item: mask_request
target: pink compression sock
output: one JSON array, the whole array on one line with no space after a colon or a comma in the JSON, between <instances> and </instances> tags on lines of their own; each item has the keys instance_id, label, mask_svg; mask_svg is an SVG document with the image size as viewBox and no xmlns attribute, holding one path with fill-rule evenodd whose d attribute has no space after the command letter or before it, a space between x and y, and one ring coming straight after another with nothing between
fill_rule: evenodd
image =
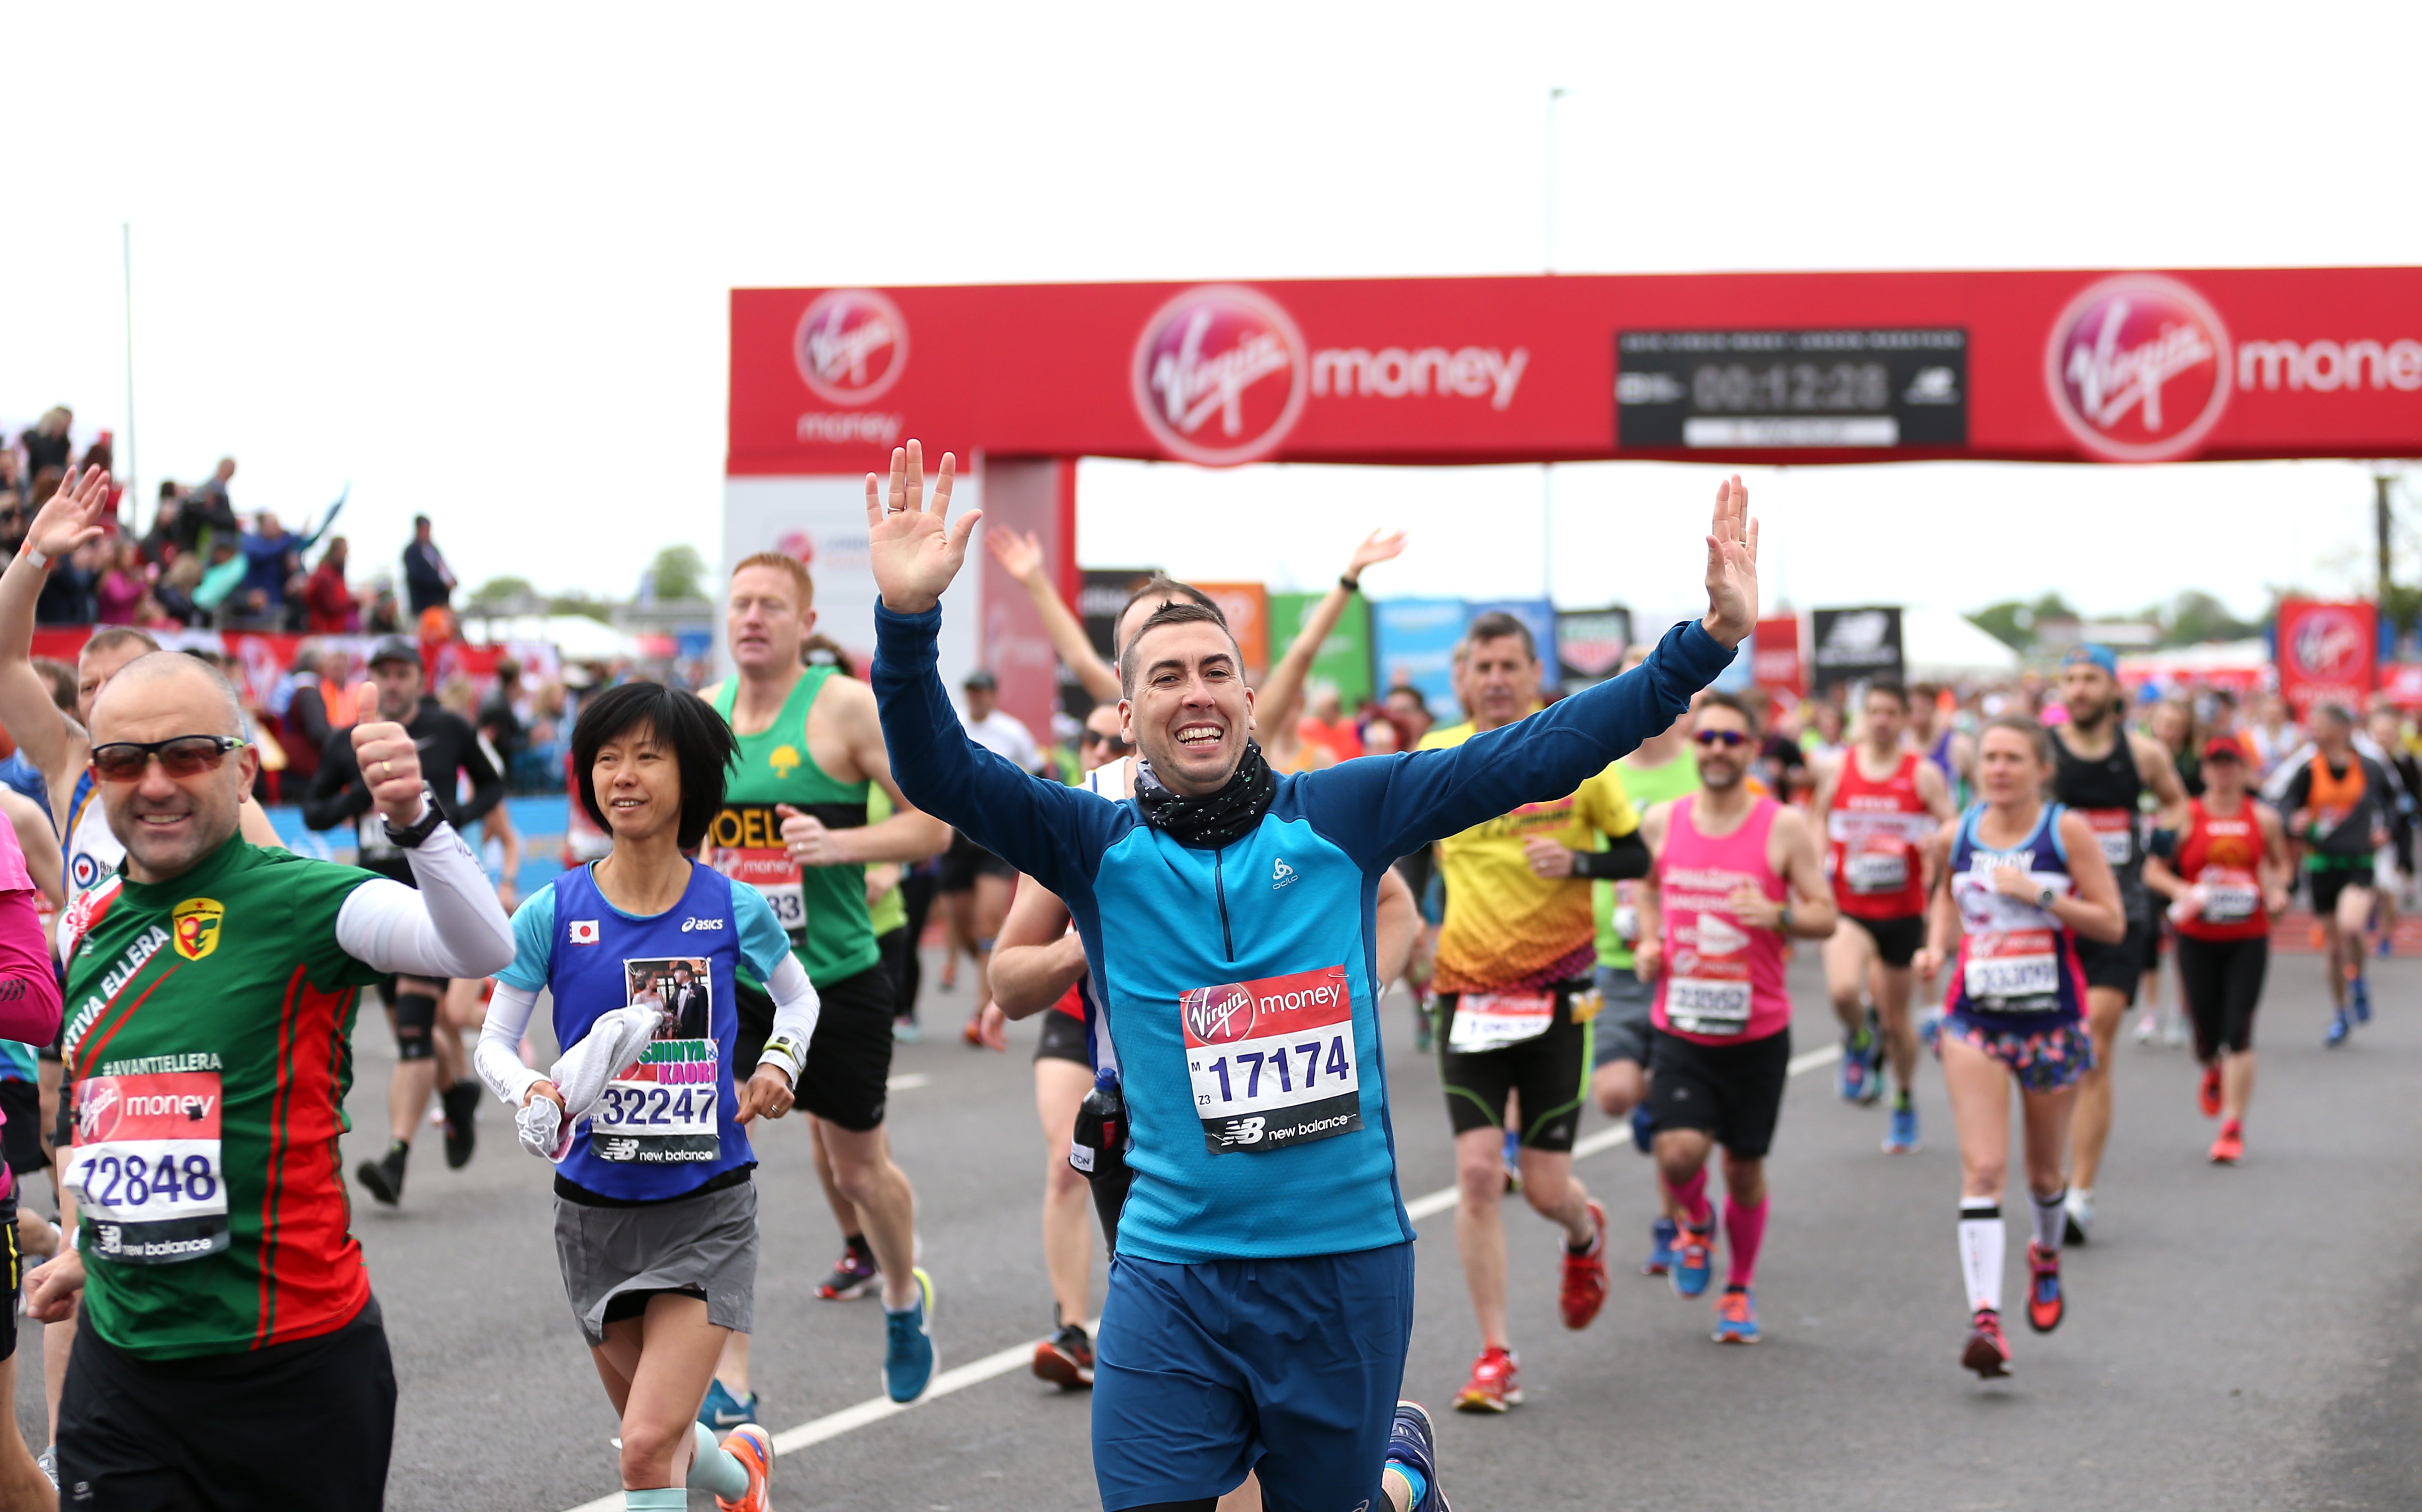
<instances>
[{"instance_id":1,"label":"pink compression sock","mask_svg":"<svg viewBox=\"0 0 2422 1512\"><path fill-rule=\"evenodd\" d=\"M1668 1183L1668 1188L1688 1222L1694 1227L1704 1227L1710 1222L1712 1215L1706 1194L1706 1172L1703 1165L1684 1183L1677 1185Z\"/></svg>"},{"instance_id":2,"label":"pink compression sock","mask_svg":"<svg viewBox=\"0 0 2422 1512\"><path fill-rule=\"evenodd\" d=\"M1727 1197L1724 1216L1729 1255L1728 1286L1749 1286L1753 1285L1755 1263L1767 1224L1769 1199L1763 1198L1754 1206L1744 1207Z\"/></svg>"}]
</instances>

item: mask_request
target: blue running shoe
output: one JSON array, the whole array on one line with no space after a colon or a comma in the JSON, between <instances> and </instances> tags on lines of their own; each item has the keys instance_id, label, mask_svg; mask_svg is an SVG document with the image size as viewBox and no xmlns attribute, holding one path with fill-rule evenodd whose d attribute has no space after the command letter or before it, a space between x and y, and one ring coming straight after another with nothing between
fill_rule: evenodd
<instances>
[{"instance_id":1,"label":"blue running shoe","mask_svg":"<svg viewBox=\"0 0 2422 1512\"><path fill-rule=\"evenodd\" d=\"M1416 1472L1425 1483L1423 1495L1413 1503L1408 1512L1452 1512L1440 1484L1437 1469L1434 1426L1425 1410L1417 1403L1401 1399L1396 1408L1386 1456L1387 1462Z\"/></svg>"},{"instance_id":2,"label":"blue running shoe","mask_svg":"<svg viewBox=\"0 0 2422 1512\"><path fill-rule=\"evenodd\" d=\"M1653 1127L1647 1106L1644 1101L1632 1111L1629 1119L1632 1142L1638 1151L1644 1155L1651 1154L1653 1144Z\"/></svg>"},{"instance_id":3,"label":"blue running shoe","mask_svg":"<svg viewBox=\"0 0 2422 1512\"><path fill-rule=\"evenodd\" d=\"M1676 1295L1690 1300L1705 1293L1711 1278L1714 1237L1714 1215L1710 1212L1706 1226L1702 1228L1686 1224L1681 1229L1674 1252L1674 1260L1669 1276Z\"/></svg>"},{"instance_id":4,"label":"blue running shoe","mask_svg":"<svg viewBox=\"0 0 2422 1512\"><path fill-rule=\"evenodd\" d=\"M2356 976L2348 984L2349 1001L2354 1021L2359 1023L2367 1023L2372 1016L2367 979L2362 976Z\"/></svg>"},{"instance_id":5,"label":"blue running shoe","mask_svg":"<svg viewBox=\"0 0 2422 1512\"><path fill-rule=\"evenodd\" d=\"M1890 1109L1888 1132L1882 1144L1883 1153L1895 1155L1913 1154L1919 1146L1918 1122L1913 1104L1905 1104Z\"/></svg>"},{"instance_id":6,"label":"blue running shoe","mask_svg":"<svg viewBox=\"0 0 2422 1512\"><path fill-rule=\"evenodd\" d=\"M1918 1036L1925 1049L1938 1055L1942 1018L1942 1012L1939 1005L1927 1010L1921 1015L1917 1029Z\"/></svg>"},{"instance_id":7,"label":"blue running shoe","mask_svg":"<svg viewBox=\"0 0 2422 1512\"><path fill-rule=\"evenodd\" d=\"M904 1405L922 1396L934 1374L937 1358L927 1323L933 1304L934 1291L930 1277L920 1267L912 1272L918 1285L918 1300L905 1312L886 1312L887 1340L884 1382L889 1399Z\"/></svg>"},{"instance_id":8,"label":"blue running shoe","mask_svg":"<svg viewBox=\"0 0 2422 1512\"><path fill-rule=\"evenodd\" d=\"M698 1421L715 1433L718 1440L737 1426L757 1421L760 1397L753 1392L745 1398L736 1397L717 1380L712 1382L698 1414Z\"/></svg>"},{"instance_id":9,"label":"blue running shoe","mask_svg":"<svg viewBox=\"0 0 2422 1512\"><path fill-rule=\"evenodd\" d=\"M2332 1022L2325 1033L2324 1041L2325 1048L2335 1049L2342 1046L2350 1037L2351 1025L2345 1012L2341 1011L2334 1016Z\"/></svg>"},{"instance_id":10,"label":"blue running shoe","mask_svg":"<svg viewBox=\"0 0 2422 1512\"><path fill-rule=\"evenodd\" d=\"M1850 1037L1845 1036L1837 1073L1837 1092L1843 1101L1857 1102L1864 1100L1867 1083L1871 1073L1868 1062L1868 1049L1857 1046Z\"/></svg>"},{"instance_id":11,"label":"blue running shoe","mask_svg":"<svg viewBox=\"0 0 2422 1512\"><path fill-rule=\"evenodd\" d=\"M1753 1293L1746 1286L1728 1286L1717 1303L1718 1323L1712 1338L1720 1344L1754 1345L1760 1340Z\"/></svg>"},{"instance_id":12,"label":"blue running shoe","mask_svg":"<svg viewBox=\"0 0 2422 1512\"><path fill-rule=\"evenodd\" d=\"M1675 1242L1679 1234L1678 1226L1672 1219L1660 1216L1652 1224L1652 1247L1649 1256L1641 1268L1642 1273L1650 1276L1669 1274L1675 1258Z\"/></svg>"}]
</instances>

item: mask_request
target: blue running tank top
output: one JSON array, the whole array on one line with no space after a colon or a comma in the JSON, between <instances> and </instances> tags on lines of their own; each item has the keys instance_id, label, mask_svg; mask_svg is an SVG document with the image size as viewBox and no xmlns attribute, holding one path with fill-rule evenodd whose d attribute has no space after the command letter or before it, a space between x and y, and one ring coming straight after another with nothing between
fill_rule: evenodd
<instances>
[{"instance_id":1,"label":"blue running tank top","mask_svg":"<svg viewBox=\"0 0 2422 1512\"><path fill-rule=\"evenodd\" d=\"M1987 805L1978 802L1961 817L1950 860L1950 884L1964 931L1945 1002L1945 1011L1990 1030L2034 1032L2080 1021L2086 990L2072 930L2033 903L1999 893L1992 881L1995 871L2016 865L2038 884L2065 896L2074 889L2057 826L2065 805L2046 803L2037 827L2021 846L1996 850L1981 844L1976 829Z\"/></svg>"}]
</instances>

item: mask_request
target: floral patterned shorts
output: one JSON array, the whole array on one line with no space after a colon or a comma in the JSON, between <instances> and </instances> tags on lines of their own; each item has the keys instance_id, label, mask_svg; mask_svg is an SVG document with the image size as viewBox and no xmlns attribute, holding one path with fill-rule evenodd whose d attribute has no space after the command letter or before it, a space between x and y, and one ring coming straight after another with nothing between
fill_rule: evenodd
<instances>
[{"instance_id":1,"label":"floral patterned shorts","mask_svg":"<svg viewBox=\"0 0 2422 1512\"><path fill-rule=\"evenodd\" d=\"M2089 1033L2083 1022L2067 1022L2030 1032L1986 1027L1958 1014L1946 1014L1942 1021L1942 1033L1971 1046L2008 1068L2025 1092L2052 1093L2068 1086L2095 1067L2095 1055Z\"/></svg>"}]
</instances>

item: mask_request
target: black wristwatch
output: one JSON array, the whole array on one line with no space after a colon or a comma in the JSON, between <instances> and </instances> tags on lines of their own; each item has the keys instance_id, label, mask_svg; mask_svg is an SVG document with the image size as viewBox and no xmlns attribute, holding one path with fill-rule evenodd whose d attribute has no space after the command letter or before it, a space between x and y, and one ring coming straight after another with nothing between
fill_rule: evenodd
<instances>
[{"instance_id":1,"label":"black wristwatch","mask_svg":"<svg viewBox=\"0 0 2422 1512\"><path fill-rule=\"evenodd\" d=\"M389 843L400 850L415 849L429 837L446 818L438 805L433 789L424 781L423 793L426 811L419 820L407 827L399 828L382 815L382 824Z\"/></svg>"},{"instance_id":2,"label":"black wristwatch","mask_svg":"<svg viewBox=\"0 0 2422 1512\"><path fill-rule=\"evenodd\" d=\"M1338 580L1339 585L1345 589L1350 594L1359 593L1359 582L1356 578L1342 574Z\"/></svg>"}]
</instances>

